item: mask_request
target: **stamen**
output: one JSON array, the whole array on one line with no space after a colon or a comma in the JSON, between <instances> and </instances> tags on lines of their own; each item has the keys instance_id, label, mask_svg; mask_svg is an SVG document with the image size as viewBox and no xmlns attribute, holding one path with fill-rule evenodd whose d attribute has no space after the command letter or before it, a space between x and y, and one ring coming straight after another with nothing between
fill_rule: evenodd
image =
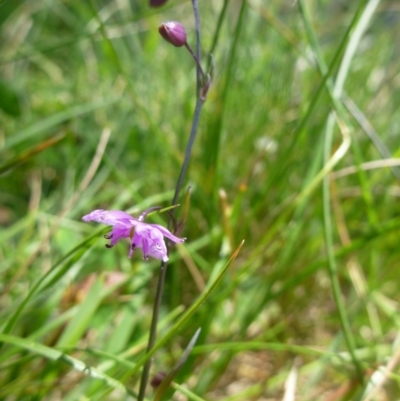
<instances>
[{"instance_id":1,"label":"stamen","mask_svg":"<svg viewBox=\"0 0 400 401\"><path fill-rule=\"evenodd\" d=\"M114 236L111 234L107 235L104 235L104 238L106 239L110 239Z\"/></svg>"},{"instance_id":2,"label":"stamen","mask_svg":"<svg viewBox=\"0 0 400 401\"><path fill-rule=\"evenodd\" d=\"M106 244L105 247L110 249L111 248L114 246L110 244Z\"/></svg>"},{"instance_id":3,"label":"stamen","mask_svg":"<svg viewBox=\"0 0 400 401\"><path fill-rule=\"evenodd\" d=\"M136 246L134 243L132 243L131 248L133 250L135 250Z\"/></svg>"}]
</instances>

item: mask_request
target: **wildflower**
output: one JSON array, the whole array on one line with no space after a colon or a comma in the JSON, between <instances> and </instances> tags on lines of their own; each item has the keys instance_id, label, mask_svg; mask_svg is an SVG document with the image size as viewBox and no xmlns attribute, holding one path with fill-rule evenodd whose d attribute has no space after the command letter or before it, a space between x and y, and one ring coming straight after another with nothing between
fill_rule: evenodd
<instances>
[{"instance_id":1,"label":"wildflower","mask_svg":"<svg viewBox=\"0 0 400 401\"><path fill-rule=\"evenodd\" d=\"M164 238L165 237L176 243L180 243L184 242L185 238L179 238L174 235L167 229L160 225L144 223L141 219L137 219L122 211L116 210L95 210L81 218L86 222L93 221L109 225L113 227L112 232L104 237L110 240L110 243L106 245L107 249L113 247L122 238L131 238L131 245L129 253L129 259L132 255L134 250L138 248L142 248L143 259L147 261L149 256L159 259L165 262L168 262L167 250Z\"/></svg>"},{"instance_id":2,"label":"wildflower","mask_svg":"<svg viewBox=\"0 0 400 401\"><path fill-rule=\"evenodd\" d=\"M159 28L159 32L162 37L168 42L172 44L173 46L178 47L184 46L187 42L187 38L186 31L183 25L177 22L167 22L161 24Z\"/></svg>"},{"instance_id":3,"label":"wildflower","mask_svg":"<svg viewBox=\"0 0 400 401\"><path fill-rule=\"evenodd\" d=\"M150 0L150 7L159 7L165 4L168 0Z\"/></svg>"}]
</instances>

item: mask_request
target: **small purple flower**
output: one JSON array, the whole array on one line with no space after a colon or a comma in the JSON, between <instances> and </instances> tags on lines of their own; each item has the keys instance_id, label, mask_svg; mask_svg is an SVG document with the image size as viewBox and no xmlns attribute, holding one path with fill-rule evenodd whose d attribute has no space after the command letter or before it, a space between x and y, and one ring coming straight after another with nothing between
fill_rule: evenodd
<instances>
[{"instance_id":1,"label":"small purple flower","mask_svg":"<svg viewBox=\"0 0 400 401\"><path fill-rule=\"evenodd\" d=\"M158 224L149 224L139 220L122 211L116 210L95 210L81 219L85 221L94 221L112 226L113 228L110 234L104 236L111 241L105 247L111 248L122 238L131 238L131 245L129 253L129 259L132 255L134 250L138 248L142 248L143 259L147 261L149 256L159 259L165 262L168 262L167 250L164 238L165 237L176 243L180 243L184 242L185 238L179 238L172 234L169 230Z\"/></svg>"},{"instance_id":2,"label":"small purple flower","mask_svg":"<svg viewBox=\"0 0 400 401\"><path fill-rule=\"evenodd\" d=\"M170 22L162 23L159 28L159 33L165 40L171 44L176 47L180 47L186 45L187 41L187 36L186 31L183 25L178 22L172 21Z\"/></svg>"},{"instance_id":3,"label":"small purple flower","mask_svg":"<svg viewBox=\"0 0 400 401\"><path fill-rule=\"evenodd\" d=\"M165 4L168 0L150 0L150 7L159 7Z\"/></svg>"}]
</instances>

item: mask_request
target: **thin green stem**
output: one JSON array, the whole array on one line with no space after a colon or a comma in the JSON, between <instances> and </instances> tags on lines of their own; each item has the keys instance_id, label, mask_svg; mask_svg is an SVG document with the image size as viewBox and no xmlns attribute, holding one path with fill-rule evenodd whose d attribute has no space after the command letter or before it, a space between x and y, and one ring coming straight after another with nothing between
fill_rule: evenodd
<instances>
[{"instance_id":1,"label":"thin green stem","mask_svg":"<svg viewBox=\"0 0 400 401\"><path fill-rule=\"evenodd\" d=\"M197 92L197 97L199 97L202 83L202 78L201 76L202 70L199 63L200 63L201 57L201 49L200 26L200 20L198 8L198 4L197 0L192 0L192 4L194 15L195 22L196 40L196 55L195 59L197 59L197 68L196 72L197 80L196 84Z\"/></svg>"},{"instance_id":2,"label":"thin green stem","mask_svg":"<svg viewBox=\"0 0 400 401\"><path fill-rule=\"evenodd\" d=\"M201 90L201 88L204 84L206 81L206 76L202 68L199 60L197 56L193 51L188 44L189 43L185 43L185 47L189 52L195 61L196 63L197 69L200 73L201 80L199 81L200 85L199 87Z\"/></svg>"},{"instance_id":3,"label":"thin green stem","mask_svg":"<svg viewBox=\"0 0 400 401\"><path fill-rule=\"evenodd\" d=\"M157 333L157 329L159 314L160 310L165 279L167 267L167 262L162 262L161 264L159 280L158 281L155 300L153 307L152 319L150 329L148 344L147 348L146 353L150 352L154 346L156 339ZM138 401L143 401L144 399L151 366L151 359L149 359L144 366L142 373L138 397Z\"/></svg>"},{"instance_id":4,"label":"thin green stem","mask_svg":"<svg viewBox=\"0 0 400 401\"><path fill-rule=\"evenodd\" d=\"M328 269L330 277L333 294L336 306L338 310L339 317L347 346L358 375L361 381L363 381L363 371L360 363L356 356L355 350L356 348L354 339L351 330L341 291L340 285L337 272L337 267L333 243L333 229L331 215L330 176L326 174L323 179L323 214L324 232L326 245L328 264ZM324 150L324 164L329 162L332 146L333 136L333 130L328 127L326 131ZM333 119L329 119L328 123L332 121L333 125Z\"/></svg>"},{"instance_id":5,"label":"thin green stem","mask_svg":"<svg viewBox=\"0 0 400 401\"><path fill-rule=\"evenodd\" d=\"M181 168L174 195L172 202L172 204L176 204L181 190L182 186L188 167L191 155L193 145L196 138L198 128L199 120L203 104L204 104L204 100L198 97L196 103L194 115L190 134L185 153L184 161Z\"/></svg>"},{"instance_id":6,"label":"thin green stem","mask_svg":"<svg viewBox=\"0 0 400 401\"><path fill-rule=\"evenodd\" d=\"M222 143L222 135L225 117L228 95L232 89L232 83L236 66L235 62L239 44L239 40L244 24L247 7L247 0L242 0L238 18L235 28L234 35L226 64L227 65L223 89L221 90L221 94L217 104L217 110L213 126L209 131L210 133L207 138L205 147L207 150L207 164L206 168L213 172L210 180L214 189L212 192L213 199L216 195L218 187L219 189L218 177L220 150Z\"/></svg>"},{"instance_id":7,"label":"thin green stem","mask_svg":"<svg viewBox=\"0 0 400 401\"><path fill-rule=\"evenodd\" d=\"M222 25L222 23L226 14L227 8L229 1L230 0L225 0L221 11L219 15L216 30L213 36L213 40L209 53L211 55L213 54L218 42L220 32ZM209 58L206 71L209 71L211 66L211 59Z\"/></svg>"}]
</instances>

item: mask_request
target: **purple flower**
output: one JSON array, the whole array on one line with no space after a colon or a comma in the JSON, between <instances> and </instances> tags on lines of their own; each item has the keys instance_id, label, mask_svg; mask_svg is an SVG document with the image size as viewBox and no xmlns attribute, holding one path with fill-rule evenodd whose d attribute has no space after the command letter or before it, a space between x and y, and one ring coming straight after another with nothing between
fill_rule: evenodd
<instances>
[{"instance_id":1,"label":"purple flower","mask_svg":"<svg viewBox=\"0 0 400 401\"><path fill-rule=\"evenodd\" d=\"M159 7L165 4L168 0L150 0L150 7Z\"/></svg>"},{"instance_id":2,"label":"purple flower","mask_svg":"<svg viewBox=\"0 0 400 401\"><path fill-rule=\"evenodd\" d=\"M106 247L111 248L122 238L131 238L131 245L129 253L129 259L136 248L141 248L144 260L148 260L149 256L159 259L165 262L168 262L167 250L164 238L165 237L176 243L180 243L184 242L185 238L179 238L172 234L169 230L158 224L151 224L145 223L137 219L122 211L116 210L94 210L89 214L84 216L81 220L88 221L94 221L112 226L113 228L110 234L104 236L111 241Z\"/></svg>"},{"instance_id":3,"label":"purple flower","mask_svg":"<svg viewBox=\"0 0 400 401\"><path fill-rule=\"evenodd\" d=\"M159 28L159 32L162 37L168 42L172 44L172 45L176 47L180 47L186 45L187 41L187 36L186 31L183 25L178 22L172 21L170 22L162 23Z\"/></svg>"}]
</instances>

